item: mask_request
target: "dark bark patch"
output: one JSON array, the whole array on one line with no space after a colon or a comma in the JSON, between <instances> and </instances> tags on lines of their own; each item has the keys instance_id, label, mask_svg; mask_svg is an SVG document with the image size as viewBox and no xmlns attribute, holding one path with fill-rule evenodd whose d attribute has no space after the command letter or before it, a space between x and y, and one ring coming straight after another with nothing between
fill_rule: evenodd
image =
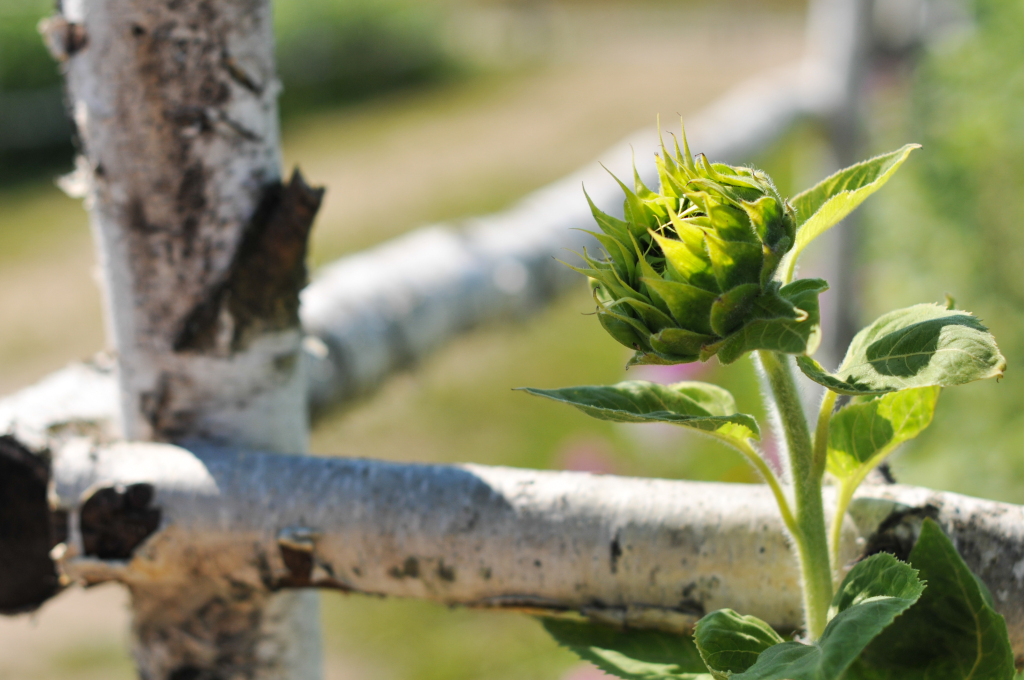
<instances>
[{"instance_id":1,"label":"dark bark patch","mask_svg":"<svg viewBox=\"0 0 1024 680\"><path fill-rule=\"evenodd\" d=\"M136 547L158 529L161 515L159 508L150 507L155 490L151 484L140 483L126 486L103 487L96 490L83 504L80 511L80 522L84 554L104 559L126 560L131 557Z\"/></svg>"},{"instance_id":2,"label":"dark bark patch","mask_svg":"<svg viewBox=\"0 0 1024 680\"><path fill-rule=\"evenodd\" d=\"M618 533L616 534L610 545L610 571L613 575L617 573L618 563L619 558L622 556L622 550Z\"/></svg>"},{"instance_id":3,"label":"dark bark patch","mask_svg":"<svg viewBox=\"0 0 1024 680\"><path fill-rule=\"evenodd\" d=\"M9 436L0 436L0 614L14 614L34 610L60 590L60 583L56 566L49 556L56 539L47 496L47 487L50 473L47 461L24 448L17 440Z\"/></svg>"},{"instance_id":4,"label":"dark bark patch","mask_svg":"<svg viewBox=\"0 0 1024 680\"><path fill-rule=\"evenodd\" d=\"M225 51L222 56L221 64L233 80L246 89L257 95L262 95L263 87L253 79L249 75L238 63L238 62Z\"/></svg>"},{"instance_id":5,"label":"dark bark patch","mask_svg":"<svg viewBox=\"0 0 1024 680\"><path fill-rule=\"evenodd\" d=\"M205 669L191 665L184 665L178 667L170 672L167 677L167 680L223 680L223 676L211 669Z\"/></svg>"},{"instance_id":6,"label":"dark bark patch","mask_svg":"<svg viewBox=\"0 0 1024 680\"><path fill-rule=\"evenodd\" d=\"M881 552L886 552L892 554L902 561L907 561L920 533L921 527L925 518L939 519L940 509L932 505L926 505L919 508L910 508L903 510L895 511L881 523L875 533L868 538L863 555L865 557Z\"/></svg>"},{"instance_id":7,"label":"dark bark patch","mask_svg":"<svg viewBox=\"0 0 1024 680\"><path fill-rule=\"evenodd\" d=\"M281 544L279 548L281 557L288 571L288 576L279 580L278 587L306 587L311 585L311 578L314 564L312 555L310 551L295 549Z\"/></svg>"},{"instance_id":8,"label":"dark bark patch","mask_svg":"<svg viewBox=\"0 0 1024 680\"><path fill-rule=\"evenodd\" d=\"M454 566L446 565L442 559L437 566L437 576L443 581L450 583L456 581L456 574Z\"/></svg>"},{"instance_id":9,"label":"dark bark patch","mask_svg":"<svg viewBox=\"0 0 1024 680\"><path fill-rule=\"evenodd\" d=\"M242 351L253 338L266 333L298 327L299 292L307 283L306 256L309 233L322 199L323 189L309 188L297 168L287 186L277 183L268 186L260 205L249 224L226 276L186 317L175 337L174 348L177 352L192 351L205 352L215 349L222 310L227 309L232 320L231 351Z\"/></svg>"},{"instance_id":10,"label":"dark bark patch","mask_svg":"<svg viewBox=\"0 0 1024 680\"><path fill-rule=\"evenodd\" d=\"M420 574L420 569L418 559L413 556L408 556L401 567L396 566L391 568L388 573L392 577L397 579L410 578L418 578Z\"/></svg>"},{"instance_id":11,"label":"dark bark patch","mask_svg":"<svg viewBox=\"0 0 1024 680\"><path fill-rule=\"evenodd\" d=\"M207 202L205 193L206 183L206 175L202 163L196 162L186 168L182 176L177 195L177 207L179 212L185 214L197 213L205 209Z\"/></svg>"},{"instance_id":12,"label":"dark bark patch","mask_svg":"<svg viewBox=\"0 0 1024 680\"><path fill-rule=\"evenodd\" d=\"M65 37L65 46L68 57L71 57L85 48L88 43L88 36L84 26L76 23L69 23Z\"/></svg>"}]
</instances>

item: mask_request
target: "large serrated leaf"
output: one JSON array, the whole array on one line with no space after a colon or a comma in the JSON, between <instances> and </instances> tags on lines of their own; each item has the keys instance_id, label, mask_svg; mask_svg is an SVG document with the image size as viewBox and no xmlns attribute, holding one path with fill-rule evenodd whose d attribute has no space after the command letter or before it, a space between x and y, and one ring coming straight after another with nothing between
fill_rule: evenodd
<instances>
[{"instance_id":1,"label":"large serrated leaf","mask_svg":"<svg viewBox=\"0 0 1024 680\"><path fill-rule=\"evenodd\" d=\"M682 382L666 385L642 381L625 381L611 386L586 386L556 389L518 388L532 394L569 404L598 419L627 423L665 422L693 428L726 440L759 439L759 429L754 417L736 412L735 400L729 392L717 386L699 382Z\"/></svg>"},{"instance_id":2,"label":"large serrated leaf","mask_svg":"<svg viewBox=\"0 0 1024 680\"><path fill-rule=\"evenodd\" d=\"M781 288L777 294L790 303L790 307L776 310L781 316L769 318L770 307L759 310L765 317L750 320L738 331L721 341L718 347L712 347L723 364L732 363L747 352L755 350L767 350L799 355L814 353L821 339L818 296L829 287L825 281L818 279L801 279ZM802 312L796 315L791 312L794 307Z\"/></svg>"},{"instance_id":3,"label":"large serrated leaf","mask_svg":"<svg viewBox=\"0 0 1024 680\"><path fill-rule=\"evenodd\" d=\"M912 151L921 147L917 144L907 144L898 150L866 160L839 171L791 199L791 203L797 214L797 229L794 247L787 255L781 267L787 281L791 279L797 258L809 243L845 218L868 197L883 186L905 161Z\"/></svg>"},{"instance_id":4,"label":"large serrated leaf","mask_svg":"<svg viewBox=\"0 0 1024 680\"><path fill-rule=\"evenodd\" d=\"M828 449L828 471L844 483L858 484L871 469L875 467L902 443L914 438L930 424L941 388L932 386L890 393L868 401L850 403L838 411L829 422Z\"/></svg>"},{"instance_id":5,"label":"large serrated leaf","mask_svg":"<svg viewBox=\"0 0 1024 680\"><path fill-rule=\"evenodd\" d=\"M920 598L924 586L910 566L885 553L880 553L857 563L847 576L833 599L830 613L832 617L819 640L812 644L787 642L770 647L759 656L756 663L745 672L731 676L732 680L838 680L871 641Z\"/></svg>"},{"instance_id":6,"label":"large serrated leaf","mask_svg":"<svg viewBox=\"0 0 1024 680\"><path fill-rule=\"evenodd\" d=\"M885 314L855 336L841 365L834 374L830 374L816 362L806 357L799 357L797 363L809 378L835 392L843 394L880 394L910 388L930 386L954 386L982 379L1002 376L1006 363L987 327L966 311L949 309L933 304L921 304Z\"/></svg>"},{"instance_id":7,"label":"large serrated leaf","mask_svg":"<svg viewBox=\"0 0 1024 680\"><path fill-rule=\"evenodd\" d=\"M694 630L694 639L701 656L715 680L725 680L734 674L744 672L752 666L763 651L784 641L767 623L753 616L744 616L730 609L722 609L707 615L699 621Z\"/></svg>"},{"instance_id":8,"label":"large serrated leaf","mask_svg":"<svg viewBox=\"0 0 1024 680\"><path fill-rule=\"evenodd\" d=\"M711 680L690 636L647 630L618 630L593 623L563 619L545 618L542 622L546 630L559 643L607 673L628 680Z\"/></svg>"},{"instance_id":9,"label":"large serrated leaf","mask_svg":"<svg viewBox=\"0 0 1024 680\"><path fill-rule=\"evenodd\" d=\"M918 603L874 640L851 668L846 677L855 680L1010 680L1015 676L1014 659L1003 617L994 611L986 596L986 589L970 571L951 542L934 521L926 518L919 538L908 560L929 585Z\"/></svg>"}]
</instances>

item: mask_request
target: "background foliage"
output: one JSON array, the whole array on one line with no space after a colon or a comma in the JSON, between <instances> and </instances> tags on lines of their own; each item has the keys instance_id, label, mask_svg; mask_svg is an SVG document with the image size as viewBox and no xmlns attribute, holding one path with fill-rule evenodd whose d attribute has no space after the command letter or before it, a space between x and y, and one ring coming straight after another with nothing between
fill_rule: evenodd
<instances>
[{"instance_id":1,"label":"background foliage","mask_svg":"<svg viewBox=\"0 0 1024 680\"><path fill-rule=\"evenodd\" d=\"M1024 421L1018 416L1024 408L1024 391L1019 384L1024 367L1024 181L1024 41L1024 5L1013 0L977 0L969 8L974 25L941 39L920 55L916 70L907 76L909 94L895 90L882 93L870 114L872 143L882 148L898 139L920 141L925 148L870 209L861 261L865 300L869 319L891 307L938 300L947 292L990 327L1010 364L1001 385L978 384L947 391L940 398L934 424L896 465L898 479L1018 503L1024 502Z\"/></svg>"}]
</instances>

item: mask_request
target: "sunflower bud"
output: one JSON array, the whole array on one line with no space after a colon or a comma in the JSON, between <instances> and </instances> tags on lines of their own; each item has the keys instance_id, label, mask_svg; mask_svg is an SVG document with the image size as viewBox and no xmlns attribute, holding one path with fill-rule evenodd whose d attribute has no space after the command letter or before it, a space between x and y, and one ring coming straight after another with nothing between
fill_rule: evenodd
<instances>
[{"instance_id":1,"label":"sunflower bud","mask_svg":"<svg viewBox=\"0 0 1024 680\"><path fill-rule=\"evenodd\" d=\"M791 324L808 321L807 287L796 286L804 296L799 300L788 298L775 275L782 258L793 246L796 227L794 210L779 194L769 177L759 170L709 162L702 154L693 159L683 134L683 152L677 142L671 155L662 141L662 152L656 159L661 184L657 194L646 187L636 173L633 190L617 179L625 194L624 221L603 213L587 198L601 231L593 233L607 254L602 260L591 257L585 250L581 256L588 266L576 269L590 278L599 320L613 338L638 352L631 363L681 363L707 359L726 347L722 360L730 362L749 349L762 348L744 331L750 324L776 321ZM817 289L812 292L815 330L817 322ZM770 343L770 349L793 350Z\"/></svg>"}]
</instances>

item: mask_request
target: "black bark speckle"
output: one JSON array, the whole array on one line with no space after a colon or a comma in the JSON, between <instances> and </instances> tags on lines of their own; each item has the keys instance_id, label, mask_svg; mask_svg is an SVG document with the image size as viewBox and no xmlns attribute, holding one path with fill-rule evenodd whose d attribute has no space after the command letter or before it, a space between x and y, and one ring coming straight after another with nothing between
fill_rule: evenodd
<instances>
[{"instance_id":1,"label":"black bark speckle","mask_svg":"<svg viewBox=\"0 0 1024 680\"><path fill-rule=\"evenodd\" d=\"M80 522L84 553L102 559L126 560L131 557L135 549L159 527L161 513L159 508L150 507L154 494L154 488L151 484L142 483L125 486L102 487L96 490L83 504L80 511Z\"/></svg>"},{"instance_id":2,"label":"black bark speckle","mask_svg":"<svg viewBox=\"0 0 1024 680\"><path fill-rule=\"evenodd\" d=\"M56 566L50 558L50 551L58 538L47 499L47 487L50 473L47 461L24 448L17 440L9 436L0 436L0 613L11 614L34 610L60 590L60 584Z\"/></svg>"},{"instance_id":3,"label":"black bark speckle","mask_svg":"<svg viewBox=\"0 0 1024 680\"><path fill-rule=\"evenodd\" d=\"M622 554L622 550L619 536L617 533L610 544L610 570L612 574L617 574L618 561Z\"/></svg>"}]
</instances>

